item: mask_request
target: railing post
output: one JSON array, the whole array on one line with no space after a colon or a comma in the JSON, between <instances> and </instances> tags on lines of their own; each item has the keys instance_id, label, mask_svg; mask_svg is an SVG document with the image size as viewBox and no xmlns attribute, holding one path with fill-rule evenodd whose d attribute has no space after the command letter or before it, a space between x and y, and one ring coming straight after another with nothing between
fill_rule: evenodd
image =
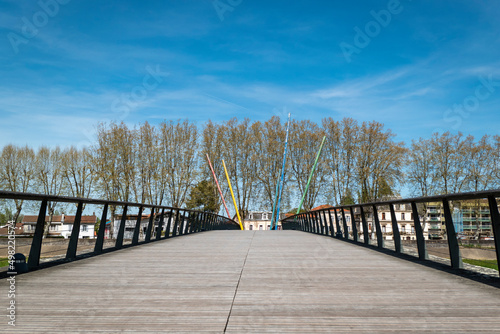
<instances>
[{"instance_id":1,"label":"railing post","mask_svg":"<svg viewBox=\"0 0 500 334\"><path fill-rule=\"evenodd\" d=\"M463 265L461 257L458 243L454 226L450 209L449 202L446 198L442 200L445 218L446 230L448 242L451 264L452 268L458 269L463 268Z\"/></svg>"},{"instance_id":2,"label":"railing post","mask_svg":"<svg viewBox=\"0 0 500 334\"><path fill-rule=\"evenodd\" d=\"M376 205L373 205L374 224L375 224L377 240L377 244L378 248L383 248L384 246L384 242L381 228Z\"/></svg>"},{"instance_id":3,"label":"railing post","mask_svg":"<svg viewBox=\"0 0 500 334\"><path fill-rule=\"evenodd\" d=\"M178 231L177 235L179 236L183 235L184 221L184 212L180 210L179 211L179 224Z\"/></svg>"},{"instance_id":4,"label":"railing post","mask_svg":"<svg viewBox=\"0 0 500 334\"><path fill-rule=\"evenodd\" d=\"M210 231L212 229L211 222L211 215L210 213L206 213L205 221L206 231Z\"/></svg>"},{"instance_id":5,"label":"railing post","mask_svg":"<svg viewBox=\"0 0 500 334\"><path fill-rule=\"evenodd\" d=\"M342 236L342 231L340 225L339 219L338 216L337 210L335 207L334 212L335 214L334 219L335 217L336 232L335 236L338 238L341 238Z\"/></svg>"},{"instance_id":6,"label":"railing post","mask_svg":"<svg viewBox=\"0 0 500 334\"><path fill-rule=\"evenodd\" d=\"M96 241L94 248L94 253L98 254L102 253L104 241L106 226L107 215L108 209L108 204L107 202L104 206L102 214Z\"/></svg>"},{"instance_id":7,"label":"railing post","mask_svg":"<svg viewBox=\"0 0 500 334\"><path fill-rule=\"evenodd\" d=\"M353 232L353 239L355 242L359 242L359 239L357 227L355 219L353 207L351 205L350 209L351 219L351 225Z\"/></svg>"},{"instance_id":8,"label":"railing post","mask_svg":"<svg viewBox=\"0 0 500 334\"><path fill-rule=\"evenodd\" d=\"M312 213L307 213L307 218L309 222L310 228L310 233L314 233L315 232L315 228L314 221Z\"/></svg>"},{"instance_id":9,"label":"railing post","mask_svg":"<svg viewBox=\"0 0 500 334\"><path fill-rule=\"evenodd\" d=\"M319 230L319 225L318 220L317 213L315 210L313 213L313 218L315 229L315 234L319 234L320 233Z\"/></svg>"},{"instance_id":10,"label":"railing post","mask_svg":"<svg viewBox=\"0 0 500 334\"><path fill-rule=\"evenodd\" d=\"M72 231L68 245L66 256L66 259L74 259L76 256L78 241L79 234L80 230L80 225L83 208L83 202L78 202L78 205Z\"/></svg>"},{"instance_id":11,"label":"railing post","mask_svg":"<svg viewBox=\"0 0 500 334\"><path fill-rule=\"evenodd\" d=\"M196 226L195 233L199 233L201 230L201 221L200 217L202 214L201 212L197 212L196 215Z\"/></svg>"},{"instance_id":12,"label":"railing post","mask_svg":"<svg viewBox=\"0 0 500 334\"><path fill-rule=\"evenodd\" d=\"M310 233L314 233L314 223L312 215L310 213L306 213L306 218L307 218L310 231Z\"/></svg>"},{"instance_id":13,"label":"railing post","mask_svg":"<svg viewBox=\"0 0 500 334\"><path fill-rule=\"evenodd\" d=\"M185 217L184 231L185 233L183 234L188 234L190 233L191 225L191 213L189 211L185 211L184 213Z\"/></svg>"},{"instance_id":14,"label":"railing post","mask_svg":"<svg viewBox=\"0 0 500 334\"><path fill-rule=\"evenodd\" d=\"M194 233L198 233L199 231L199 220L200 212L196 212L194 217L193 232Z\"/></svg>"},{"instance_id":15,"label":"railing post","mask_svg":"<svg viewBox=\"0 0 500 334\"><path fill-rule=\"evenodd\" d=\"M492 225L493 232L494 236L495 247L497 259L497 263L500 263L500 216L498 208L498 205L495 196L491 195L489 197L488 195L488 200Z\"/></svg>"},{"instance_id":16,"label":"railing post","mask_svg":"<svg viewBox=\"0 0 500 334\"><path fill-rule=\"evenodd\" d=\"M177 231L179 219L179 215L180 213L178 209L177 208L175 216L175 220L172 236L175 237L177 236Z\"/></svg>"},{"instance_id":17,"label":"railing post","mask_svg":"<svg viewBox=\"0 0 500 334\"><path fill-rule=\"evenodd\" d=\"M191 234L195 232L195 222L197 213L189 211L189 222L190 220L189 227L189 234Z\"/></svg>"},{"instance_id":18,"label":"railing post","mask_svg":"<svg viewBox=\"0 0 500 334\"><path fill-rule=\"evenodd\" d=\"M315 211L315 217L317 229L317 234L323 234L322 228L322 224L320 214L318 211Z\"/></svg>"},{"instance_id":19,"label":"railing post","mask_svg":"<svg viewBox=\"0 0 500 334\"><path fill-rule=\"evenodd\" d=\"M389 205L391 217L393 236L396 254L397 253L402 253L401 238L399 230L398 222L395 213L394 206L391 202Z\"/></svg>"},{"instance_id":20,"label":"railing post","mask_svg":"<svg viewBox=\"0 0 500 334\"><path fill-rule=\"evenodd\" d=\"M331 209L328 209L329 223L330 230L330 234L332 238L335 236L335 230L334 232L333 222L331 214ZM325 214L326 216L326 213Z\"/></svg>"},{"instance_id":21,"label":"railing post","mask_svg":"<svg viewBox=\"0 0 500 334\"><path fill-rule=\"evenodd\" d=\"M149 242L151 241L152 227L153 229L154 219L155 207L152 207L151 210L150 218L148 224L145 238L145 242Z\"/></svg>"},{"instance_id":22,"label":"railing post","mask_svg":"<svg viewBox=\"0 0 500 334\"><path fill-rule=\"evenodd\" d=\"M414 226L417 240L417 244L419 257L420 260L427 260L428 258L428 254L426 249L425 238L424 240L423 230L420 221L416 203L415 202L411 202L412 209L414 221Z\"/></svg>"},{"instance_id":23,"label":"railing post","mask_svg":"<svg viewBox=\"0 0 500 334\"><path fill-rule=\"evenodd\" d=\"M158 225L157 227L156 240L161 240L161 235L163 228L163 223L164 219L165 209L163 208L159 217Z\"/></svg>"},{"instance_id":24,"label":"railing post","mask_svg":"<svg viewBox=\"0 0 500 334\"><path fill-rule=\"evenodd\" d=\"M28 269L32 269L39 266L41 251L43 235L45 223L45 219L47 207L47 200L43 200L40 206L39 213L30 251L28 259Z\"/></svg>"},{"instance_id":25,"label":"railing post","mask_svg":"<svg viewBox=\"0 0 500 334\"><path fill-rule=\"evenodd\" d=\"M137 245L139 240L139 235L141 222L142 218L143 206L139 206L139 211L136 223L134 230L132 241L132 245Z\"/></svg>"},{"instance_id":26,"label":"railing post","mask_svg":"<svg viewBox=\"0 0 500 334\"><path fill-rule=\"evenodd\" d=\"M331 230L329 222L327 219L326 214L326 210L323 210L322 212L323 220L325 228L325 234L326 236L331 235Z\"/></svg>"},{"instance_id":27,"label":"railing post","mask_svg":"<svg viewBox=\"0 0 500 334\"><path fill-rule=\"evenodd\" d=\"M115 245L116 248L121 248L123 244L124 233L125 231L126 218L128 207L128 205L124 205L121 222L120 224L118 233Z\"/></svg>"},{"instance_id":28,"label":"railing post","mask_svg":"<svg viewBox=\"0 0 500 334\"><path fill-rule=\"evenodd\" d=\"M321 226L321 234L323 235L327 235L327 226L326 221L322 211L318 211L319 221L319 222Z\"/></svg>"},{"instance_id":29,"label":"railing post","mask_svg":"<svg viewBox=\"0 0 500 334\"><path fill-rule=\"evenodd\" d=\"M368 245L369 243L369 237L370 239L369 233L368 226L364 212L363 206L359 206L360 210L360 213L362 221L363 228L364 244Z\"/></svg>"},{"instance_id":30,"label":"railing post","mask_svg":"<svg viewBox=\"0 0 500 334\"><path fill-rule=\"evenodd\" d=\"M167 223L166 227L165 238L170 238L170 232L172 229L173 213L173 209L170 209L169 213L168 214Z\"/></svg>"},{"instance_id":31,"label":"railing post","mask_svg":"<svg viewBox=\"0 0 500 334\"><path fill-rule=\"evenodd\" d=\"M342 208L341 207L341 212L343 221L344 231L344 236L345 240L348 240L349 238L349 231L345 214L345 210ZM354 228L353 231L353 240L356 241L357 241L357 238L354 237ZM351 221L352 221L353 217L352 219L352 214L351 216ZM351 222L351 226L352 226L352 222Z\"/></svg>"},{"instance_id":32,"label":"railing post","mask_svg":"<svg viewBox=\"0 0 500 334\"><path fill-rule=\"evenodd\" d=\"M183 235L184 235L188 234L189 226L189 215L185 216L187 215L185 214L189 212L183 211Z\"/></svg>"},{"instance_id":33,"label":"railing post","mask_svg":"<svg viewBox=\"0 0 500 334\"><path fill-rule=\"evenodd\" d=\"M205 225L205 212L203 212L201 213L200 224L200 232L206 230Z\"/></svg>"},{"instance_id":34,"label":"railing post","mask_svg":"<svg viewBox=\"0 0 500 334\"><path fill-rule=\"evenodd\" d=\"M323 235L324 233L324 226L321 217L321 212L319 211L315 211L316 223L317 221L318 229L318 234Z\"/></svg>"}]
</instances>

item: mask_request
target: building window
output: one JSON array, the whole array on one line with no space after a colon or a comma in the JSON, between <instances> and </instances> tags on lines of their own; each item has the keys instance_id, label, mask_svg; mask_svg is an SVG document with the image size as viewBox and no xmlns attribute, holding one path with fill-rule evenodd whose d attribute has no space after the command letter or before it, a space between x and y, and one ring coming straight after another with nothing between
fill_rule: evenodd
<instances>
[{"instance_id":1,"label":"building window","mask_svg":"<svg viewBox=\"0 0 500 334\"><path fill-rule=\"evenodd\" d=\"M386 227L384 224L382 227L382 232L385 233L386 233Z\"/></svg>"},{"instance_id":2,"label":"building window","mask_svg":"<svg viewBox=\"0 0 500 334\"><path fill-rule=\"evenodd\" d=\"M253 230L253 224L250 224L249 226L249 230Z\"/></svg>"},{"instance_id":3,"label":"building window","mask_svg":"<svg viewBox=\"0 0 500 334\"><path fill-rule=\"evenodd\" d=\"M386 214L384 211L382 214L382 220L386 220Z\"/></svg>"},{"instance_id":4,"label":"building window","mask_svg":"<svg viewBox=\"0 0 500 334\"><path fill-rule=\"evenodd\" d=\"M72 231L72 225L68 225L68 230L71 231Z\"/></svg>"},{"instance_id":5,"label":"building window","mask_svg":"<svg viewBox=\"0 0 500 334\"><path fill-rule=\"evenodd\" d=\"M87 231L87 225L82 225L82 231L85 232Z\"/></svg>"},{"instance_id":6,"label":"building window","mask_svg":"<svg viewBox=\"0 0 500 334\"><path fill-rule=\"evenodd\" d=\"M406 232L405 227L406 226L402 226L401 229L401 233L405 233Z\"/></svg>"},{"instance_id":7,"label":"building window","mask_svg":"<svg viewBox=\"0 0 500 334\"><path fill-rule=\"evenodd\" d=\"M259 230L263 230L263 225L259 225Z\"/></svg>"},{"instance_id":8,"label":"building window","mask_svg":"<svg viewBox=\"0 0 500 334\"><path fill-rule=\"evenodd\" d=\"M404 220L405 220L405 213L403 213L405 212L401 213L401 219Z\"/></svg>"}]
</instances>

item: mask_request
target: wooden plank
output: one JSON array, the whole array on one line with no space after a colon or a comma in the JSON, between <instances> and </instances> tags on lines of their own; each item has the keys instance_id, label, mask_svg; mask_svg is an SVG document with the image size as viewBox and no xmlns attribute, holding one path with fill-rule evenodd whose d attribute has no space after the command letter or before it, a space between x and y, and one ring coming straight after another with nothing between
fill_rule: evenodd
<instances>
[{"instance_id":1,"label":"wooden plank","mask_svg":"<svg viewBox=\"0 0 500 334\"><path fill-rule=\"evenodd\" d=\"M486 285L328 237L295 231L212 231L170 239L126 249L18 276L16 280L16 328L8 328L6 317L0 328L22 333L115 332L172 332L245 333L314 333L356 332L363 333L412 332L469 332L500 333L500 290ZM0 281L0 306L7 305L8 282Z\"/></svg>"}]
</instances>

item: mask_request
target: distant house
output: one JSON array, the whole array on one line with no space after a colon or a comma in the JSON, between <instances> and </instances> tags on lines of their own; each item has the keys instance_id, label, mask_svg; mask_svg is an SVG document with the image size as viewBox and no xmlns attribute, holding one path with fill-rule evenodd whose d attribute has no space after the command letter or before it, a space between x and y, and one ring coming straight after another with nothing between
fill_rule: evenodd
<instances>
[{"instance_id":1,"label":"distant house","mask_svg":"<svg viewBox=\"0 0 500 334\"><path fill-rule=\"evenodd\" d=\"M243 226L244 230L269 230L271 222L272 216L272 211L249 211L243 220ZM280 219L284 219L286 214L280 214ZM281 223L279 220L278 225L278 229L281 229Z\"/></svg>"},{"instance_id":2,"label":"distant house","mask_svg":"<svg viewBox=\"0 0 500 334\"><path fill-rule=\"evenodd\" d=\"M62 214L63 215L54 215L50 224L48 236L51 237L61 237L67 238L72 234L75 216ZM95 225L97 222L97 217L95 214L92 215L81 216L79 238L86 239L90 239L95 238ZM24 231L23 232L28 235L34 234L38 217L37 215L28 216L24 216L22 223ZM46 224L49 220L49 216L45 216Z\"/></svg>"},{"instance_id":3,"label":"distant house","mask_svg":"<svg viewBox=\"0 0 500 334\"><path fill-rule=\"evenodd\" d=\"M3 225L5 226L0 226L0 236L8 236L9 234L9 226L7 225ZM23 233L23 223L16 223L15 230L15 235L22 235ZM12 221L8 222L10 223L14 222Z\"/></svg>"},{"instance_id":4,"label":"distant house","mask_svg":"<svg viewBox=\"0 0 500 334\"><path fill-rule=\"evenodd\" d=\"M132 239L136 224L138 216L137 214L130 214L125 217L124 239ZM115 215L114 219L113 230L113 239L116 239L118 234L122 218L122 215ZM142 215L140 225L140 234L142 235L146 233L147 227L149 223L149 219L150 215ZM165 226L162 227L165 228Z\"/></svg>"}]
</instances>

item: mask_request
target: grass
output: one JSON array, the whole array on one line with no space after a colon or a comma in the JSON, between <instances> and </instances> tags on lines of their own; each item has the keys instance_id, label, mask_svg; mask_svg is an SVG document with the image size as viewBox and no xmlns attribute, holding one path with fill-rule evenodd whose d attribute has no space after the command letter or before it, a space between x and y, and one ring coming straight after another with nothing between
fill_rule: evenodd
<instances>
[{"instance_id":1,"label":"grass","mask_svg":"<svg viewBox=\"0 0 500 334\"><path fill-rule=\"evenodd\" d=\"M486 249L493 249L496 247L492 246L485 246L478 244L460 244L461 247L467 248L471 248Z\"/></svg>"},{"instance_id":2,"label":"grass","mask_svg":"<svg viewBox=\"0 0 500 334\"><path fill-rule=\"evenodd\" d=\"M484 267L498 270L498 264L496 260L483 260L467 259L463 259L463 262L466 263L473 265L480 266Z\"/></svg>"},{"instance_id":3,"label":"grass","mask_svg":"<svg viewBox=\"0 0 500 334\"><path fill-rule=\"evenodd\" d=\"M3 267L8 266L8 258L0 258L0 267Z\"/></svg>"}]
</instances>

